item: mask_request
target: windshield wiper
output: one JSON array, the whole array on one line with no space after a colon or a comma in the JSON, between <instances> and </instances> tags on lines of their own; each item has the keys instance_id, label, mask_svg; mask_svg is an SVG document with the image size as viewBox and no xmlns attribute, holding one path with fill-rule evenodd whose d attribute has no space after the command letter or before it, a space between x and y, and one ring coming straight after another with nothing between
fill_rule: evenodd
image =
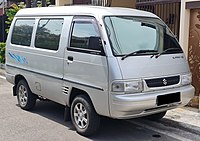
<instances>
[{"instance_id":1,"label":"windshield wiper","mask_svg":"<svg viewBox=\"0 0 200 141\"><path fill-rule=\"evenodd\" d=\"M156 55L155 56L155 58L157 58L163 54L170 51L181 51L181 52L183 51L179 48L169 48L165 50L160 53L159 53ZM150 57L152 58L154 56L155 55L152 56Z\"/></svg>"},{"instance_id":2,"label":"windshield wiper","mask_svg":"<svg viewBox=\"0 0 200 141\"><path fill-rule=\"evenodd\" d=\"M120 59L123 60L128 57L131 56L143 53L151 52L155 52L154 53L158 51L155 50L137 50L139 51L135 51L125 55Z\"/></svg>"}]
</instances>

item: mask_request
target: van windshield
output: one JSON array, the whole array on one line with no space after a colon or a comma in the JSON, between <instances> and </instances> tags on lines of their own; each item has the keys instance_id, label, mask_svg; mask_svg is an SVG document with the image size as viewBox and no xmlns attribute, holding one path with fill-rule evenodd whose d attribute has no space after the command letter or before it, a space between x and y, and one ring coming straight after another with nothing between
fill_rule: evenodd
<instances>
[{"instance_id":1,"label":"van windshield","mask_svg":"<svg viewBox=\"0 0 200 141\"><path fill-rule=\"evenodd\" d=\"M158 19L154 18L144 18L125 16L108 16L104 18L104 21L114 56L122 56L126 55L130 56L135 55L141 55L162 54L181 53L183 52L180 46L177 41L174 37L172 33L171 33L163 22ZM168 49L171 48L173 49Z\"/></svg>"}]
</instances>

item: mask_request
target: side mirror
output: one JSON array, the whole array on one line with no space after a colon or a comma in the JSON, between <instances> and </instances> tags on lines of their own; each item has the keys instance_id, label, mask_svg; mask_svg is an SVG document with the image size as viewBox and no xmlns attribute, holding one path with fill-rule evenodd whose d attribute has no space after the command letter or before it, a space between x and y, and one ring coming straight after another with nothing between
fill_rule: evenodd
<instances>
[{"instance_id":1,"label":"side mirror","mask_svg":"<svg viewBox=\"0 0 200 141\"><path fill-rule=\"evenodd\" d=\"M91 36L90 38L89 36L89 41L88 48L94 50L98 51L102 51L103 50L102 46L101 39L100 37Z\"/></svg>"}]
</instances>

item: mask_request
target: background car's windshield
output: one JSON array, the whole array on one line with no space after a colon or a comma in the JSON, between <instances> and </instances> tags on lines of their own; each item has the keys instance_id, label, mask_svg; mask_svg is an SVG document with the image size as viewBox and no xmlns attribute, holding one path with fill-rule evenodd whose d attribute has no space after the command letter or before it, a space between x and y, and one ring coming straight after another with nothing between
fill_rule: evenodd
<instances>
[{"instance_id":1,"label":"background car's windshield","mask_svg":"<svg viewBox=\"0 0 200 141\"><path fill-rule=\"evenodd\" d=\"M169 48L180 48L179 44L177 42L169 31L158 19L140 18L136 17L120 16L113 16L111 17L105 17L104 21L105 21L106 28L110 41L114 55L124 55L140 50L145 50L149 51L145 53L143 51L143 54L149 54L153 53L158 52L158 53ZM182 51L181 48L178 52ZM173 51L169 53L173 53L175 51Z\"/></svg>"}]
</instances>

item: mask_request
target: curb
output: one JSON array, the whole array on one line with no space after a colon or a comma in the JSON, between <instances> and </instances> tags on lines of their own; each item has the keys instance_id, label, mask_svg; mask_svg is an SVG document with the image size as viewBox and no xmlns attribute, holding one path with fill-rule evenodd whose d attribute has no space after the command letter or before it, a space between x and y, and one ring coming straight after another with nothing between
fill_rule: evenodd
<instances>
[{"instance_id":1,"label":"curb","mask_svg":"<svg viewBox=\"0 0 200 141\"><path fill-rule=\"evenodd\" d=\"M199 102L200 96L194 96L190 101L188 104L188 106L196 108L199 108L200 110L200 100Z\"/></svg>"},{"instance_id":2,"label":"curb","mask_svg":"<svg viewBox=\"0 0 200 141\"><path fill-rule=\"evenodd\" d=\"M6 70L5 69L5 64L0 63L0 69Z\"/></svg>"},{"instance_id":3,"label":"curb","mask_svg":"<svg viewBox=\"0 0 200 141\"><path fill-rule=\"evenodd\" d=\"M200 111L198 109L190 107L182 107L180 108L176 108L168 111L165 117L166 121L165 119L164 123L169 124L170 124L171 120L175 121L173 126L175 127L178 126L182 128L180 129L186 130L193 133L200 135L200 131L199 133L200 127Z\"/></svg>"},{"instance_id":4,"label":"curb","mask_svg":"<svg viewBox=\"0 0 200 141\"><path fill-rule=\"evenodd\" d=\"M0 76L4 76L5 78L5 64L0 63Z\"/></svg>"}]
</instances>

